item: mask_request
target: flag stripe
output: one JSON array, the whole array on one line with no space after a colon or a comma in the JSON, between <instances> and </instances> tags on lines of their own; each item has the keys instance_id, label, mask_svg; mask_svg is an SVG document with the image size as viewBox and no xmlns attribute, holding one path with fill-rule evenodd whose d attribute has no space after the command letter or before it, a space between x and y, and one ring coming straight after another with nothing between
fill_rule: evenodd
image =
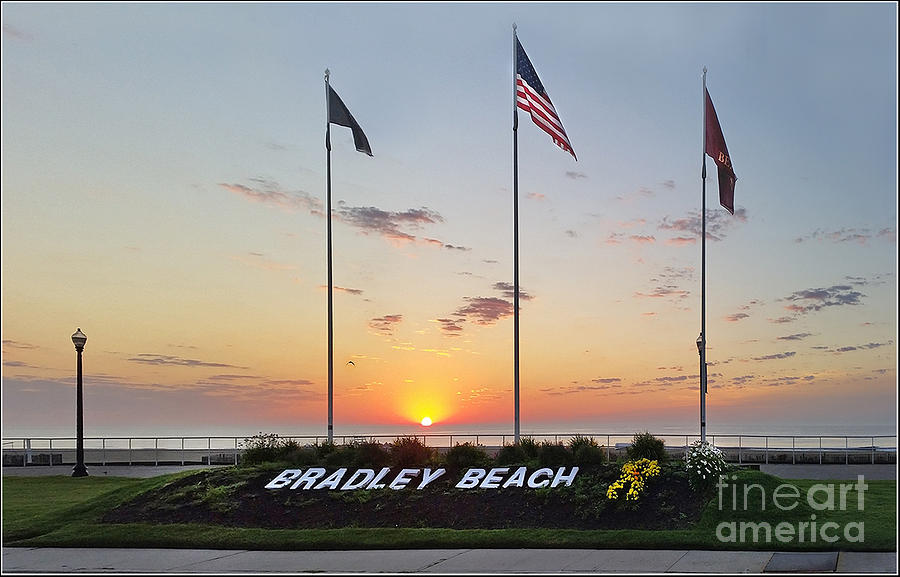
<instances>
[{"instance_id":1,"label":"flag stripe","mask_svg":"<svg viewBox=\"0 0 900 577\"><path fill-rule=\"evenodd\" d=\"M576 156L560 119L545 89L519 41L515 37L516 51L516 107L529 112L533 122L550 136L555 144L572 155L577 160Z\"/></svg>"},{"instance_id":2,"label":"flag stripe","mask_svg":"<svg viewBox=\"0 0 900 577\"><path fill-rule=\"evenodd\" d=\"M548 106L525 84L523 92L516 92L519 97L519 107L534 114L538 114L545 122L552 125L561 137L565 138L565 132L552 104Z\"/></svg>"},{"instance_id":3,"label":"flag stripe","mask_svg":"<svg viewBox=\"0 0 900 577\"><path fill-rule=\"evenodd\" d=\"M518 107L529 112L534 123L551 136L555 144L564 150L574 155L571 145L565 132L553 108L545 108L539 99L533 98L533 93L530 89L526 89L525 96L518 98L517 103Z\"/></svg>"}]
</instances>

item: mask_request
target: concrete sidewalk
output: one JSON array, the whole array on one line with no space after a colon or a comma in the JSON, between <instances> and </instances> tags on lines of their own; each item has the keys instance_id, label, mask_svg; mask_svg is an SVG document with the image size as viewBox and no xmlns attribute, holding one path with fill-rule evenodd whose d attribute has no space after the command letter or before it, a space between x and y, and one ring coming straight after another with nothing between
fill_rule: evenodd
<instances>
[{"instance_id":1,"label":"concrete sidewalk","mask_svg":"<svg viewBox=\"0 0 900 577\"><path fill-rule=\"evenodd\" d=\"M559 573L586 574L609 573L761 573L826 572L849 573L897 573L897 552L881 553L829 552L821 553L785 553L740 551L508 549L313 551L255 551L233 550L18 548L2 548L2 573L62 573L71 572L106 573L136 572L145 573L422 573L449 574L474 573L488 574Z\"/></svg>"}]
</instances>

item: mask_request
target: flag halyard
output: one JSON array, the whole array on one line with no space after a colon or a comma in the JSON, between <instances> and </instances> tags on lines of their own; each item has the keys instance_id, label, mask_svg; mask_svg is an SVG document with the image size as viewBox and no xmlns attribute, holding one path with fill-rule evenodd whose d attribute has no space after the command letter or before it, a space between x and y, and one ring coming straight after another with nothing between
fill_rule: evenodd
<instances>
[{"instance_id":1,"label":"flag halyard","mask_svg":"<svg viewBox=\"0 0 900 577\"><path fill-rule=\"evenodd\" d=\"M550 99L533 66L521 44L516 37L516 103L517 107L529 113L534 123L548 134L556 145L573 156L577 160L575 153L560 119Z\"/></svg>"}]
</instances>

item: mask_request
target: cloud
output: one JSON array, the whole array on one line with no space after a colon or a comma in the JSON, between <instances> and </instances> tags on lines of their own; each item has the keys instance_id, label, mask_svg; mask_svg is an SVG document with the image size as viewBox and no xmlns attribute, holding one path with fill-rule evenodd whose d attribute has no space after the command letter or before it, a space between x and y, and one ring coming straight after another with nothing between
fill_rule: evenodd
<instances>
[{"instance_id":1,"label":"cloud","mask_svg":"<svg viewBox=\"0 0 900 577\"><path fill-rule=\"evenodd\" d=\"M771 322L777 324L782 324L794 322L797 319L793 317L789 317L785 316L786 317L781 317L774 319L767 319Z\"/></svg>"},{"instance_id":2,"label":"cloud","mask_svg":"<svg viewBox=\"0 0 900 577\"><path fill-rule=\"evenodd\" d=\"M841 229L829 231L820 229L815 230L813 233L794 239L797 244L812 241L828 241L836 243L856 243L861 245L865 245L874 238L884 239L893 242L896 240L896 233L895 229L889 228L884 228L876 232L866 228L841 228Z\"/></svg>"},{"instance_id":3,"label":"cloud","mask_svg":"<svg viewBox=\"0 0 900 577\"><path fill-rule=\"evenodd\" d=\"M728 231L737 223L742 223L747 221L746 209L737 207L733 215L721 210L707 210L706 225L706 239L713 241L720 241L724 239ZM702 231L702 224L699 212L690 212L686 217L674 220L664 217L657 227L659 230L672 231L679 233L690 233L692 237L678 236L670 240L667 244L686 244L694 237L694 242L699 239Z\"/></svg>"},{"instance_id":4,"label":"cloud","mask_svg":"<svg viewBox=\"0 0 900 577\"><path fill-rule=\"evenodd\" d=\"M338 220L362 230L364 234L375 233L393 241L414 241L418 238L408 230L418 230L425 225L445 222L443 217L437 212L425 207L409 209L398 212L386 211L377 207L349 206L343 201L339 201L333 211ZM220 186L250 201L266 204L288 210L307 210L311 215L326 216L322 201L302 191L287 191L282 189L278 183L262 178L251 178L251 185L232 183L219 183ZM431 239L425 240L453 249L468 250Z\"/></svg>"},{"instance_id":5,"label":"cloud","mask_svg":"<svg viewBox=\"0 0 900 577\"><path fill-rule=\"evenodd\" d=\"M578 233L573 230L569 229L565 231L565 234L571 238L578 238Z\"/></svg>"},{"instance_id":6,"label":"cloud","mask_svg":"<svg viewBox=\"0 0 900 577\"><path fill-rule=\"evenodd\" d=\"M671 285L666 285L664 286L658 286L648 293L638 292L634 293L634 297L651 298L667 298L671 297L677 299L682 299L686 298L690 295L690 291L681 289L679 287Z\"/></svg>"},{"instance_id":7,"label":"cloud","mask_svg":"<svg viewBox=\"0 0 900 577\"><path fill-rule=\"evenodd\" d=\"M890 242L896 242L896 229L886 228L879 230L876 236L880 238L884 239Z\"/></svg>"},{"instance_id":8,"label":"cloud","mask_svg":"<svg viewBox=\"0 0 900 577\"><path fill-rule=\"evenodd\" d=\"M13 361L3 361L3 366L14 368L38 368L31 365L21 361Z\"/></svg>"},{"instance_id":9,"label":"cloud","mask_svg":"<svg viewBox=\"0 0 900 577\"><path fill-rule=\"evenodd\" d=\"M830 352L839 354L856 351L871 350L887 346L890 346L894 344L893 340L886 341L888 342L878 343L872 342L860 345L846 346L835 348L825 346L821 347L813 347L820 350L824 350Z\"/></svg>"},{"instance_id":10,"label":"cloud","mask_svg":"<svg viewBox=\"0 0 900 577\"><path fill-rule=\"evenodd\" d=\"M394 326L402 321L403 318L401 314L394 314L390 315L386 315L381 317L371 319L368 324L370 328L384 335L392 335Z\"/></svg>"},{"instance_id":11,"label":"cloud","mask_svg":"<svg viewBox=\"0 0 900 577\"><path fill-rule=\"evenodd\" d=\"M750 382L757 377L754 375L745 375L741 376L731 378L731 383L739 387L743 387L746 384Z\"/></svg>"},{"instance_id":12,"label":"cloud","mask_svg":"<svg viewBox=\"0 0 900 577\"><path fill-rule=\"evenodd\" d=\"M789 335L777 337L777 340L794 341L801 340L813 335L810 333L797 333Z\"/></svg>"},{"instance_id":13,"label":"cloud","mask_svg":"<svg viewBox=\"0 0 900 577\"><path fill-rule=\"evenodd\" d=\"M680 375L676 376L670 376L658 377L652 380L656 382L665 383L669 383L680 382L699 377L698 375L691 376L687 375Z\"/></svg>"},{"instance_id":14,"label":"cloud","mask_svg":"<svg viewBox=\"0 0 900 577\"><path fill-rule=\"evenodd\" d=\"M343 287L334 285L333 290L346 293L354 296L358 296L363 294L365 292L361 289ZM319 288L324 289L328 289L327 285L319 285Z\"/></svg>"},{"instance_id":15,"label":"cloud","mask_svg":"<svg viewBox=\"0 0 900 577\"><path fill-rule=\"evenodd\" d=\"M492 325L501 319L514 314L513 302L514 298L514 284L506 282L495 282L492 288L497 291L505 298L495 297L462 297L466 303L457 309L453 314L457 319L438 319L442 326L442 330L447 334L456 335L463 330L462 323L467 320L479 325ZM523 290L520 285L519 290L519 301L527 301L534 300L534 296Z\"/></svg>"},{"instance_id":16,"label":"cloud","mask_svg":"<svg viewBox=\"0 0 900 577\"><path fill-rule=\"evenodd\" d=\"M619 222L617 223L619 227L624 229L628 229L639 226L644 226L646 223L646 219L642 218L632 219L633 220Z\"/></svg>"},{"instance_id":17,"label":"cloud","mask_svg":"<svg viewBox=\"0 0 900 577\"><path fill-rule=\"evenodd\" d=\"M660 279L674 279L678 280L685 279L689 280L693 278L693 274L694 270L693 267L689 267L677 268L669 266L665 266L655 277L651 278L651 282L660 282Z\"/></svg>"},{"instance_id":18,"label":"cloud","mask_svg":"<svg viewBox=\"0 0 900 577\"><path fill-rule=\"evenodd\" d=\"M527 193L526 198L532 200L542 201L546 200L546 196L544 194L540 193L536 193L532 192L532 193Z\"/></svg>"},{"instance_id":19,"label":"cloud","mask_svg":"<svg viewBox=\"0 0 900 577\"><path fill-rule=\"evenodd\" d=\"M207 380L220 382L230 382L248 380L262 380L265 378L257 375L249 375L227 374L221 374L208 377Z\"/></svg>"},{"instance_id":20,"label":"cloud","mask_svg":"<svg viewBox=\"0 0 900 577\"><path fill-rule=\"evenodd\" d=\"M498 282L493 285L494 289L501 292L506 297L511 299L514 298L514 284L505 282ZM528 301L533 299L534 297L523 290L521 286L519 288L519 299Z\"/></svg>"},{"instance_id":21,"label":"cloud","mask_svg":"<svg viewBox=\"0 0 900 577\"><path fill-rule=\"evenodd\" d=\"M620 378L610 378L608 379L593 379L592 382L597 384L591 385L576 384L567 386L555 387L549 387L541 389L539 391L555 396L567 395L587 392L606 391L617 389L622 389L623 385Z\"/></svg>"},{"instance_id":22,"label":"cloud","mask_svg":"<svg viewBox=\"0 0 900 577\"><path fill-rule=\"evenodd\" d=\"M5 348L21 349L26 350L31 350L38 349L38 346L8 339L4 339L2 342L2 346Z\"/></svg>"},{"instance_id":23,"label":"cloud","mask_svg":"<svg viewBox=\"0 0 900 577\"><path fill-rule=\"evenodd\" d=\"M461 325L464 321L464 319L460 319L456 320L447 318L434 319L440 325L440 329L446 334L450 336L458 336L459 333L463 331L463 327Z\"/></svg>"},{"instance_id":24,"label":"cloud","mask_svg":"<svg viewBox=\"0 0 900 577\"><path fill-rule=\"evenodd\" d=\"M670 190L674 190L676 186L674 180L669 179L662 182L661 185L666 188Z\"/></svg>"},{"instance_id":25,"label":"cloud","mask_svg":"<svg viewBox=\"0 0 900 577\"><path fill-rule=\"evenodd\" d=\"M723 319L729 322L737 322L743 319L751 317L748 313L741 312L728 315Z\"/></svg>"},{"instance_id":26,"label":"cloud","mask_svg":"<svg viewBox=\"0 0 900 577\"><path fill-rule=\"evenodd\" d=\"M768 355L760 357L755 357L751 360L758 361L776 360L789 358L795 356L796 352L792 351L790 352L780 353Z\"/></svg>"},{"instance_id":27,"label":"cloud","mask_svg":"<svg viewBox=\"0 0 900 577\"><path fill-rule=\"evenodd\" d=\"M784 308L798 314L804 314L822 309L826 307L850 305L859 305L864 294L854 290L849 285L836 285L831 287L807 289L796 291L782 300L793 302Z\"/></svg>"},{"instance_id":28,"label":"cloud","mask_svg":"<svg viewBox=\"0 0 900 577\"><path fill-rule=\"evenodd\" d=\"M655 236L650 235L632 235L628 238L640 244L652 244L656 242Z\"/></svg>"},{"instance_id":29,"label":"cloud","mask_svg":"<svg viewBox=\"0 0 900 577\"><path fill-rule=\"evenodd\" d=\"M3 24L2 28L2 32L4 37L11 38L19 40L31 40L31 35L7 24Z\"/></svg>"},{"instance_id":30,"label":"cloud","mask_svg":"<svg viewBox=\"0 0 900 577\"><path fill-rule=\"evenodd\" d=\"M665 244L671 246L678 246L691 245L696 244L697 240L696 238L688 237L673 237L665 241Z\"/></svg>"},{"instance_id":31,"label":"cloud","mask_svg":"<svg viewBox=\"0 0 900 577\"><path fill-rule=\"evenodd\" d=\"M581 179L588 179L587 175L581 172L575 171L567 171L565 174L566 177L574 180Z\"/></svg>"},{"instance_id":32,"label":"cloud","mask_svg":"<svg viewBox=\"0 0 900 577\"><path fill-rule=\"evenodd\" d=\"M463 297L468 304L461 307L457 310L455 314L466 319L471 319L475 324L484 325L491 325L503 318L510 316L514 314L512 303L500 298L494 297Z\"/></svg>"},{"instance_id":33,"label":"cloud","mask_svg":"<svg viewBox=\"0 0 900 577\"><path fill-rule=\"evenodd\" d=\"M402 228L420 229L423 225L444 222L443 218L440 214L425 207L398 212L392 212L373 207L352 207L340 200L335 211L339 219L348 224L359 228L366 234L373 232L395 241L414 241L417 237L400 229Z\"/></svg>"},{"instance_id":34,"label":"cloud","mask_svg":"<svg viewBox=\"0 0 900 577\"><path fill-rule=\"evenodd\" d=\"M242 184L224 183L219 183L220 186L248 200L279 207L288 210L306 210L311 214L324 215L323 203L318 199L303 191L285 191L276 183L263 178L251 178L252 186L247 186Z\"/></svg>"},{"instance_id":35,"label":"cloud","mask_svg":"<svg viewBox=\"0 0 900 577\"><path fill-rule=\"evenodd\" d=\"M444 244L443 247L447 249L452 250L467 252L472 250L472 249L468 247L449 245L451 244Z\"/></svg>"},{"instance_id":36,"label":"cloud","mask_svg":"<svg viewBox=\"0 0 900 577\"><path fill-rule=\"evenodd\" d=\"M211 362L191 359L187 359L170 355L148 354L143 353L126 360L130 362L159 366L177 366L200 367L208 367L231 368L245 369L248 367L243 367L222 363Z\"/></svg>"},{"instance_id":37,"label":"cloud","mask_svg":"<svg viewBox=\"0 0 900 577\"><path fill-rule=\"evenodd\" d=\"M487 387L482 387L475 389L471 389L465 392L461 391L456 392L457 399L460 403L471 404L476 404L493 401L501 398L502 394L492 391Z\"/></svg>"},{"instance_id":38,"label":"cloud","mask_svg":"<svg viewBox=\"0 0 900 577\"><path fill-rule=\"evenodd\" d=\"M288 272L298 270L296 265L279 263L268 259L264 254L251 252L244 256L234 256L232 259L247 266L264 270L279 272L284 271Z\"/></svg>"},{"instance_id":39,"label":"cloud","mask_svg":"<svg viewBox=\"0 0 900 577\"><path fill-rule=\"evenodd\" d=\"M850 276L849 275L844 277L848 284L856 286L877 286L886 284L893 275L893 273L886 273L882 274L875 274L870 278Z\"/></svg>"}]
</instances>

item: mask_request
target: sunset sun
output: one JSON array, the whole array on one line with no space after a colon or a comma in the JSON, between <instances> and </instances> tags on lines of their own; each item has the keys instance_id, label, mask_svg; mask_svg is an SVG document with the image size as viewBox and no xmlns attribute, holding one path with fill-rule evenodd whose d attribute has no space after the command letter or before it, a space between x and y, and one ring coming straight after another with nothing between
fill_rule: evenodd
<instances>
[{"instance_id":1,"label":"sunset sun","mask_svg":"<svg viewBox=\"0 0 900 577\"><path fill-rule=\"evenodd\" d=\"M421 421L421 425L427 427L432 425L432 420L430 417L426 416L424 417L423 417Z\"/></svg>"}]
</instances>

